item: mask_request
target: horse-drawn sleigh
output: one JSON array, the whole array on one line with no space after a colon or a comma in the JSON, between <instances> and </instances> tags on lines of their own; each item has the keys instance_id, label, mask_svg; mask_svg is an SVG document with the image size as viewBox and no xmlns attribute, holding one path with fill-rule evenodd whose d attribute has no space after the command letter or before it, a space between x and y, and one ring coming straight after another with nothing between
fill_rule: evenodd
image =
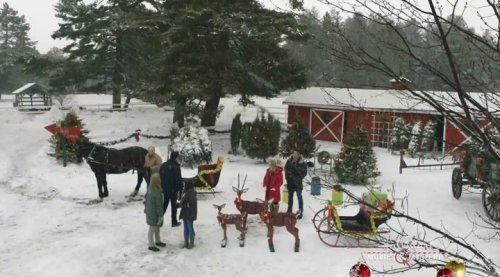
<instances>
[{"instance_id":1,"label":"horse-drawn sleigh","mask_svg":"<svg viewBox=\"0 0 500 277\"><path fill-rule=\"evenodd\" d=\"M463 190L468 190L468 188L482 189L482 203L487 216L491 219L498 222L500 221L500 168L498 164L486 154L476 149L475 152L471 147L468 151L464 150L460 153L460 166L455 168L454 169L452 175L452 191L453 195L457 200L461 197Z\"/></svg>"}]
</instances>

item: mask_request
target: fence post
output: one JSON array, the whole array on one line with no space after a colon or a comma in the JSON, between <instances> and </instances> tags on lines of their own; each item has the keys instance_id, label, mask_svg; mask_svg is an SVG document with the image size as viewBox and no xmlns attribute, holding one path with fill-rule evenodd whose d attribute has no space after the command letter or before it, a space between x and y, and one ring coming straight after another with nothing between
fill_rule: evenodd
<instances>
[{"instance_id":1,"label":"fence post","mask_svg":"<svg viewBox=\"0 0 500 277\"><path fill-rule=\"evenodd\" d=\"M404 149L400 149L400 160L399 173L402 174L402 170L405 166L406 168L406 163L404 161L403 157L404 153Z\"/></svg>"}]
</instances>

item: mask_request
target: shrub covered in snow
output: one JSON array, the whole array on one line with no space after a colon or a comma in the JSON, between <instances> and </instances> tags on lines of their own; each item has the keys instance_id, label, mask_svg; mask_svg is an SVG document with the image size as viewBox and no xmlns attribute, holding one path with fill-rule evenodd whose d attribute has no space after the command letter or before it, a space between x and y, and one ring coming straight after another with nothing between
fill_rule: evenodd
<instances>
[{"instance_id":1,"label":"shrub covered in snow","mask_svg":"<svg viewBox=\"0 0 500 277\"><path fill-rule=\"evenodd\" d=\"M393 150L406 149L408 145L410 139L410 135L411 127L405 123L404 119L400 117L397 117L394 122L394 127L393 134L391 140L391 149Z\"/></svg>"},{"instance_id":2,"label":"shrub covered in snow","mask_svg":"<svg viewBox=\"0 0 500 277\"><path fill-rule=\"evenodd\" d=\"M180 129L177 131L171 131L172 137L172 150L179 152L183 164L191 167L206 163L210 163L212 160L212 144L208 136L208 132L206 129L199 127L188 126Z\"/></svg>"}]
</instances>

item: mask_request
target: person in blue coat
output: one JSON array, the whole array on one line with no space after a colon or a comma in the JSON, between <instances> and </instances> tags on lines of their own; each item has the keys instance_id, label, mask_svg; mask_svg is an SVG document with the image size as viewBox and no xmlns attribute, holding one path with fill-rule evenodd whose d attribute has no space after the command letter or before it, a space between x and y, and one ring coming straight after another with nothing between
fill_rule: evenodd
<instances>
[{"instance_id":1,"label":"person in blue coat","mask_svg":"<svg viewBox=\"0 0 500 277\"><path fill-rule=\"evenodd\" d=\"M165 213L168 207L169 203L171 204L171 221L172 227L176 227L180 225L180 223L177 219L177 201L179 194L182 190L183 185L180 166L179 157L179 153L176 151L172 151L169 160L161 165L159 172L161 179L161 183L163 191L164 199L163 209Z\"/></svg>"}]
</instances>

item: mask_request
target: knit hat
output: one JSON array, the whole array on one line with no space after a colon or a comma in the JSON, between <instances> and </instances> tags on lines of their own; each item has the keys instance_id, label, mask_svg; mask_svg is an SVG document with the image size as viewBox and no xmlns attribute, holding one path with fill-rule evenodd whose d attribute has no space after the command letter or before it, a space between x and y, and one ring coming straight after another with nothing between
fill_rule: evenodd
<instances>
[{"instance_id":1,"label":"knit hat","mask_svg":"<svg viewBox=\"0 0 500 277\"><path fill-rule=\"evenodd\" d=\"M179 152L175 151L172 151L170 155L170 160L174 160L178 158L179 156Z\"/></svg>"}]
</instances>

